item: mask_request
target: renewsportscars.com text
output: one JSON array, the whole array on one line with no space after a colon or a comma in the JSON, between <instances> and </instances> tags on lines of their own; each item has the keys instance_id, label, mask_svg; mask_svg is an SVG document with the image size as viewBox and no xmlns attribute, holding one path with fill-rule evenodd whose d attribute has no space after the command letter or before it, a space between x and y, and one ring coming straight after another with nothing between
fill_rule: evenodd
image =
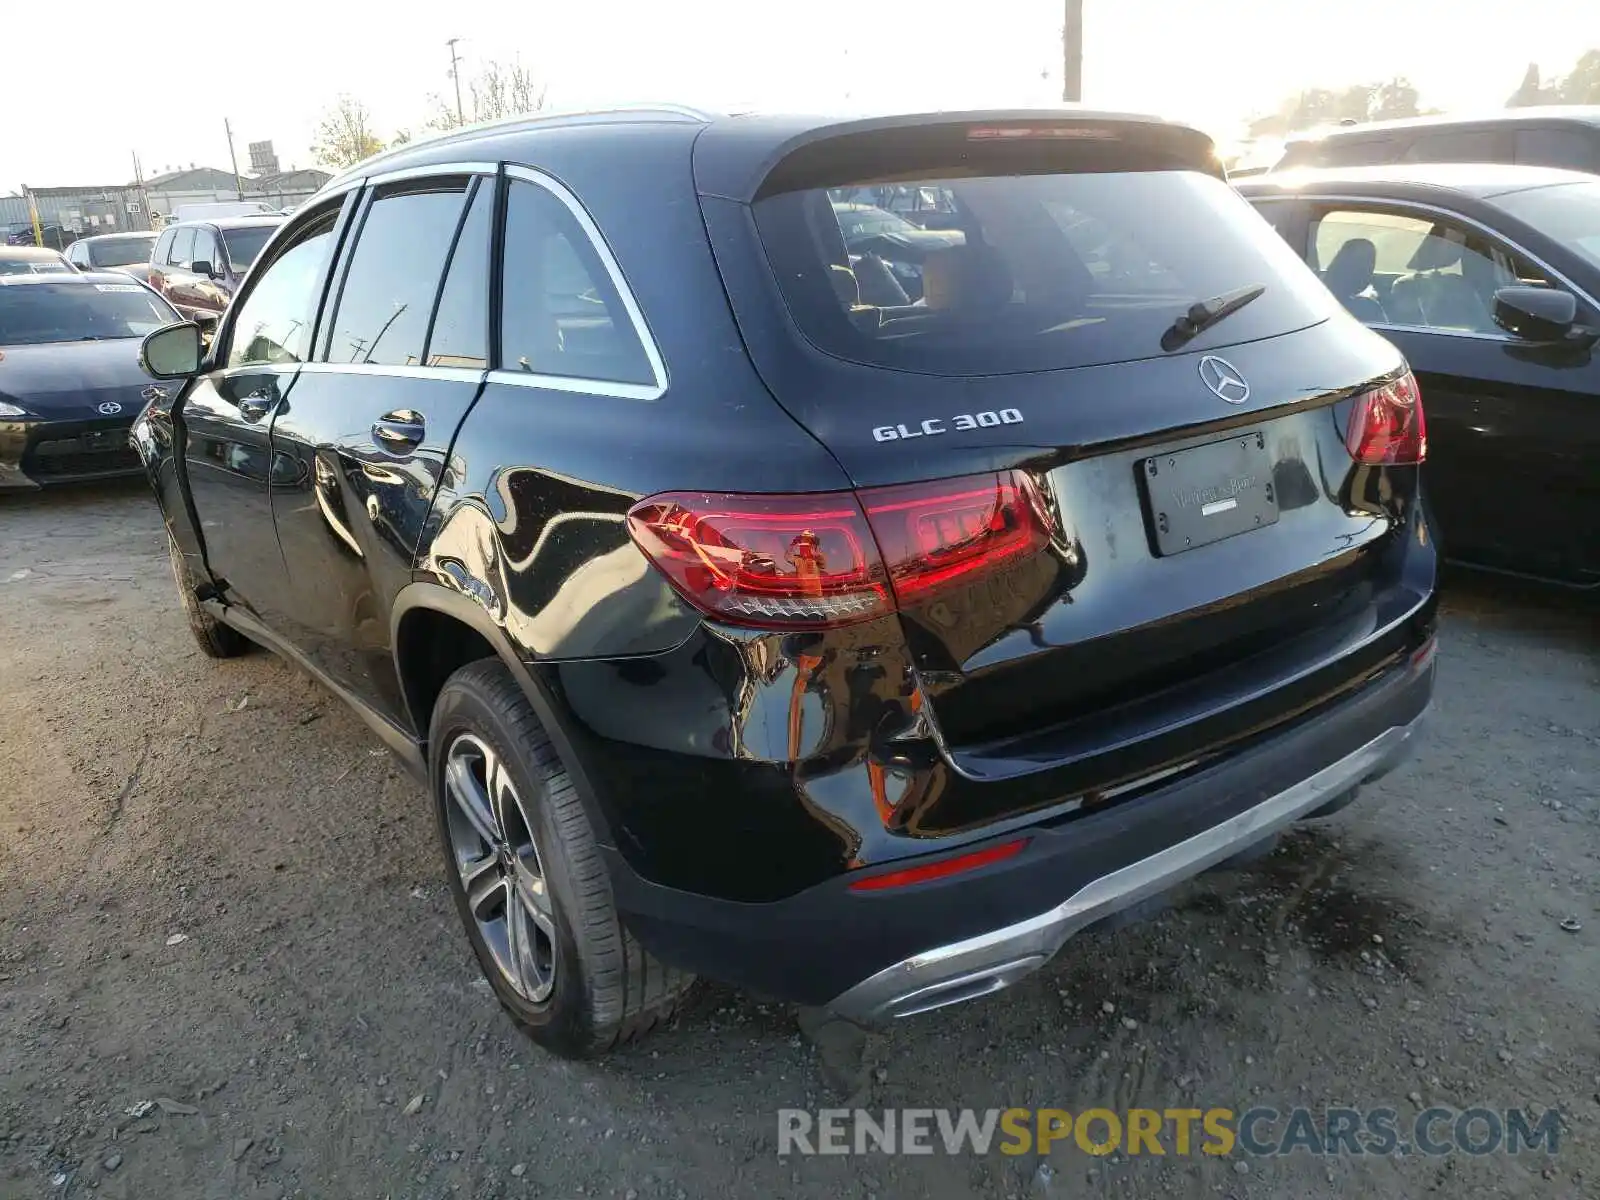
<instances>
[{"instance_id":1,"label":"renewsportscars.com text","mask_svg":"<svg viewBox=\"0 0 1600 1200\"><path fill-rule=\"evenodd\" d=\"M1355 1156L1421 1153L1426 1155L1558 1152L1563 1124L1559 1110L1430 1107L1405 1120L1395 1108L1299 1107L1283 1110L1259 1105L1240 1112L1226 1107L1071 1111L1053 1108L965 1109L781 1109L778 1114L778 1155L948 1154L1047 1154L1053 1148L1073 1147L1089 1155L1246 1155L1266 1157L1294 1154Z\"/></svg>"}]
</instances>

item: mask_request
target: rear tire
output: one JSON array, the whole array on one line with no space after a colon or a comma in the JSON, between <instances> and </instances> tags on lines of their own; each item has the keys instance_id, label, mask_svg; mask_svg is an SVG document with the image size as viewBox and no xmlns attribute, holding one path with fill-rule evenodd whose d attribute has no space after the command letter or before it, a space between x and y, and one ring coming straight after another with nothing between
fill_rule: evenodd
<instances>
[{"instance_id":1,"label":"rear tire","mask_svg":"<svg viewBox=\"0 0 1600 1200\"><path fill-rule=\"evenodd\" d=\"M250 643L242 634L218 620L203 608L196 594L196 584L170 531L168 539L169 558L174 578L190 629L198 646L209 657L221 659L239 656L248 650Z\"/></svg>"},{"instance_id":2,"label":"rear tire","mask_svg":"<svg viewBox=\"0 0 1600 1200\"><path fill-rule=\"evenodd\" d=\"M670 1018L695 979L691 974L666 966L647 954L621 922L593 828L558 753L511 672L497 659L484 659L457 670L444 684L432 713L429 736L429 778L450 889L481 970L507 1014L539 1045L565 1058L593 1057L643 1035Z\"/></svg>"}]
</instances>

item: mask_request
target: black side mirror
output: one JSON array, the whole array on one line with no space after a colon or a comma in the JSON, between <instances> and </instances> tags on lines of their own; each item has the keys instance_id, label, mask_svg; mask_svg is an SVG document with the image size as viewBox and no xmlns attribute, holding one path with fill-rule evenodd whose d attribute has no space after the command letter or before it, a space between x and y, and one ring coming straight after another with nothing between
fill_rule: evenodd
<instances>
[{"instance_id":1,"label":"black side mirror","mask_svg":"<svg viewBox=\"0 0 1600 1200\"><path fill-rule=\"evenodd\" d=\"M210 278L215 278L216 274L213 268L213 264L208 260L194 260L190 266L190 270L194 273Z\"/></svg>"},{"instance_id":2,"label":"black side mirror","mask_svg":"<svg viewBox=\"0 0 1600 1200\"><path fill-rule=\"evenodd\" d=\"M166 325L144 337L139 354L139 365L150 377L160 380L185 379L198 374L203 357L201 327L192 320Z\"/></svg>"},{"instance_id":3,"label":"black side mirror","mask_svg":"<svg viewBox=\"0 0 1600 1200\"><path fill-rule=\"evenodd\" d=\"M1564 340L1572 331L1577 319L1577 302L1572 293L1556 289L1517 285L1499 288L1494 295L1494 320L1501 328L1521 339L1534 342L1554 342Z\"/></svg>"}]
</instances>

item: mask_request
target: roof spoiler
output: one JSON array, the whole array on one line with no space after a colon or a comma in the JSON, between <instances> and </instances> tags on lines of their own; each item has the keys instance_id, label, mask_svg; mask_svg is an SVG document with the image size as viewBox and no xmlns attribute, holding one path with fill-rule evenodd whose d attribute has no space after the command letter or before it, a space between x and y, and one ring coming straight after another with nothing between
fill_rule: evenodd
<instances>
[{"instance_id":1,"label":"roof spoiler","mask_svg":"<svg viewBox=\"0 0 1600 1200\"><path fill-rule=\"evenodd\" d=\"M717 170L718 180L701 178L701 192L751 202L770 195L814 188L994 174L1037 174L1073 171L1190 169L1224 177L1212 138L1192 127L1143 116L1063 110L1009 110L927 114L819 124L776 142L758 159L746 160L739 172Z\"/></svg>"}]
</instances>

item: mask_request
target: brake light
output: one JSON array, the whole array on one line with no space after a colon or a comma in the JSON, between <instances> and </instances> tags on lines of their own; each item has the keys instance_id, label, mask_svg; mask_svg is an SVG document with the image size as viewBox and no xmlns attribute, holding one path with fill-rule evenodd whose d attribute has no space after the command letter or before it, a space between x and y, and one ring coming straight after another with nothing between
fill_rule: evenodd
<instances>
[{"instance_id":1,"label":"brake light","mask_svg":"<svg viewBox=\"0 0 1600 1200\"><path fill-rule=\"evenodd\" d=\"M849 886L851 891L873 891L897 888L949 877L1009 859L1022 851L1028 843L1029 838L1020 838L977 851L906 869L862 877L851 882Z\"/></svg>"},{"instance_id":2,"label":"brake light","mask_svg":"<svg viewBox=\"0 0 1600 1200\"><path fill-rule=\"evenodd\" d=\"M948 481L873 489L861 493L866 514L884 558L895 595L903 606L977 572L985 572L1040 552L1049 542L1049 521L1033 479L1024 472L1012 471Z\"/></svg>"},{"instance_id":3,"label":"brake light","mask_svg":"<svg viewBox=\"0 0 1600 1200\"><path fill-rule=\"evenodd\" d=\"M1049 543L1049 518L1032 478L1023 472L1013 471L950 480L849 492L794 495L735 495L708 493L664 493L639 502L627 516L629 531L639 547L690 604L717 619L763 628L821 629L868 619L1041 551Z\"/></svg>"},{"instance_id":4,"label":"brake light","mask_svg":"<svg viewBox=\"0 0 1600 1200\"><path fill-rule=\"evenodd\" d=\"M1360 464L1374 466L1419 464L1425 460L1427 447L1425 416L1419 389L1413 373L1407 371L1403 376L1356 397L1346 434L1346 445L1353 458Z\"/></svg>"}]
</instances>

